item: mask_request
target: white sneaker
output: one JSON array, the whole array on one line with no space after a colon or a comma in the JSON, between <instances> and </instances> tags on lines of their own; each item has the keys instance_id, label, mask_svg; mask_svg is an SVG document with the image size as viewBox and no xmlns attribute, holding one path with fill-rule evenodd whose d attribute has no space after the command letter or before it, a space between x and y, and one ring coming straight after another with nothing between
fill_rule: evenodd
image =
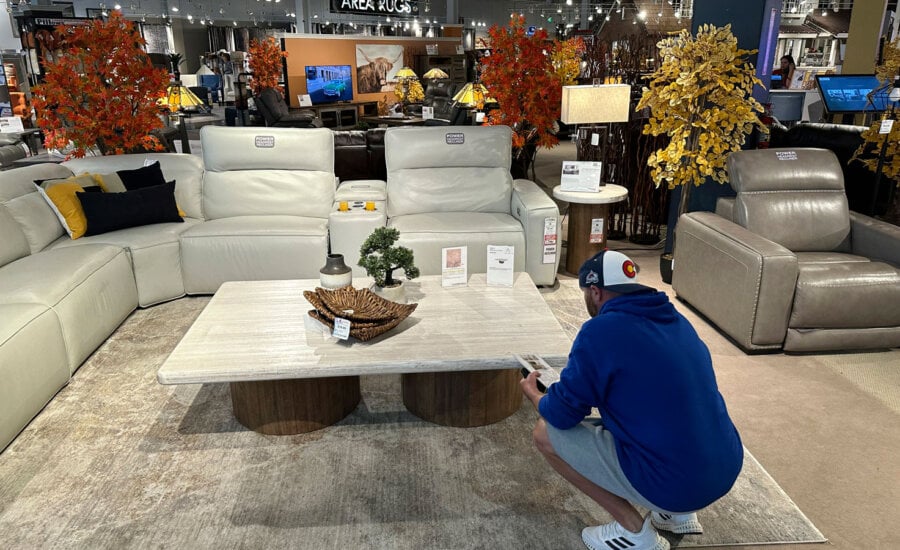
<instances>
[{"instance_id":1,"label":"white sneaker","mask_svg":"<svg viewBox=\"0 0 900 550\"><path fill-rule=\"evenodd\" d=\"M587 547L592 550L669 550L670 546L667 540L661 537L651 524L650 515L644 521L640 532L634 533L624 528L617 521L598 526L585 528L582 532L582 540Z\"/></svg>"},{"instance_id":2,"label":"white sneaker","mask_svg":"<svg viewBox=\"0 0 900 550\"><path fill-rule=\"evenodd\" d=\"M703 529L697 517L697 513L681 514L665 514L653 511L650 515L652 525L658 529L677 534L685 534L698 535L703 533Z\"/></svg>"}]
</instances>

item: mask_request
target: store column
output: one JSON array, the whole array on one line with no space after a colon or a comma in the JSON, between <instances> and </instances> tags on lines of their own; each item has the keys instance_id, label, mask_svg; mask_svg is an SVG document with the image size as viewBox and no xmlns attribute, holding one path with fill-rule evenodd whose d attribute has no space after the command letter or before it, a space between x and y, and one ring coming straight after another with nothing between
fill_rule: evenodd
<instances>
[{"instance_id":1,"label":"store column","mask_svg":"<svg viewBox=\"0 0 900 550\"><path fill-rule=\"evenodd\" d=\"M884 20L887 9L887 0L856 0L853 5L842 71L843 74L870 74L874 72Z\"/></svg>"}]
</instances>

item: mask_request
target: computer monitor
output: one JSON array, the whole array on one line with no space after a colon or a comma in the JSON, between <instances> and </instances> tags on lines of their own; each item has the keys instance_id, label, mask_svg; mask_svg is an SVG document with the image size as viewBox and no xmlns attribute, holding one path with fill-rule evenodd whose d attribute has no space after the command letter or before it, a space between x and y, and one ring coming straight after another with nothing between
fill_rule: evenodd
<instances>
[{"instance_id":1,"label":"computer monitor","mask_svg":"<svg viewBox=\"0 0 900 550\"><path fill-rule=\"evenodd\" d=\"M772 109L772 114L778 121L783 123L800 121L803 116L803 108L806 95L806 91L779 90L770 92L769 99Z\"/></svg>"},{"instance_id":2,"label":"computer monitor","mask_svg":"<svg viewBox=\"0 0 900 550\"><path fill-rule=\"evenodd\" d=\"M816 75L816 81L826 109L830 113L842 113L875 112L885 111L889 106L888 94L890 89L880 90L868 97L873 90L877 90L882 84L875 75Z\"/></svg>"}]
</instances>

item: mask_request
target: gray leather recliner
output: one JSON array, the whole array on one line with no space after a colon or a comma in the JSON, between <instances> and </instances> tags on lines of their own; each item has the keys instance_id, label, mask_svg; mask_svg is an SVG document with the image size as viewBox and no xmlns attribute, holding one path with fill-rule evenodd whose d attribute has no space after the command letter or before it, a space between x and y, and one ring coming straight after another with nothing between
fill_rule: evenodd
<instances>
[{"instance_id":1,"label":"gray leather recliner","mask_svg":"<svg viewBox=\"0 0 900 550\"><path fill-rule=\"evenodd\" d=\"M841 168L832 151L800 148L742 151L731 154L727 164L731 184L737 193L736 199L722 203L716 212L695 212L682 215L677 225L673 287L679 297L697 309L746 351L782 350L796 352L900 347L900 228L848 210Z\"/></svg>"}]
</instances>

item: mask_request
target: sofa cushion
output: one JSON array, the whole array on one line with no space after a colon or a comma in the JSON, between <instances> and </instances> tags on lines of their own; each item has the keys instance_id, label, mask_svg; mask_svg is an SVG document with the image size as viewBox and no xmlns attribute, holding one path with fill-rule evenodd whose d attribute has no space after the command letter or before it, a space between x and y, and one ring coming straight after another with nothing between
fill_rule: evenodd
<instances>
[{"instance_id":1,"label":"sofa cushion","mask_svg":"<svg viewBox=\"0 0 900 550\"><path fill-rule=\"evenodd\" d=\"M779 244L794 252L835 250L842 246L850 232L849 211L841 168L834 154L826 149L768 149L740 151L728 156L728 171L732 187L737 191L734 210L735 221L753 232Z\"/></svg>"},{"instance_id":2,"label":"sofa cushion","mask_svg":"<svg viewBox=\"0 0 900 550\"><path fill-rule=\"evenodd\" d=\"M0 266L5 265L29 254L30 252L30 247L21 227L7 210L4 206L0 205L0 235L3 235L0 239Z\"/></svg>"},{"instance_id":3,"label":"sofa cushion","mask_svg":"<svg viewBox=\"0 0 900 550\"><path fill-rule=\"evenodd\" d=\"M6 303L33 303L50 307L58 315L63 335L70 372L74 372L83 362L115 329L137 305L137 295L134 277L127 251L117 246L92 244L57 248L30 255L0 268L0 300Z\"/></svg>"},{"instance_id":4,"label":"sofa cushion","mask_svg":"<svg viewBox=\"0 0 900 550\"><path fill-rule=\"evenodd\" d=\"M511 163L511 130L504 126L476 127L391 128L385 133L388 192L388 217L429 212L486 212L509 213L512 188L512 178L509 171Z\"/></svg>"},{"instance_id":5,"label":"sofa cushion","mask_svg":"<svg viewBox=\"0 0 900 550\"><path fill-rule=\"evenodd\" d=\"M485 273L487 266L487 245L514 245L514 270L523 271L525 267L525 235L521 224L509 214L470 212L472 213L441 213L415 214L391 218L387 225L400 231L399 244L410 248L414 252L415 263L423 275L441 275L441 248L455 246L467 246L468 273Z\"/></svg>"},{"instance_id":6,"label":"sofa cushion","mask_svg":"<svg viewBox=\"0 0 900 550\"><path fill-rule=\"evenodd\" d=\"M789 325L792 328L868 328L900 326L900 307L891 307L900 304L900 270L880 262L850 262L845 263L801 264ZM838 306L835 301L837 296Z\"/></svg>"},{"instance_id":7,"label":"sofa cushion","mask_svg":"<svg viewBox=\"0 0 900 550\"><path fill-rule=\"evenodd\" d=\"M46 202L56 215L59 221L70 238L75 239L82 237L86 230L87 223L84 212L76 194L90 192L102 192L102 188L96 185L83 186L84 178L74 177L66 180L54 180L45 188L46 181L36 186L39 194ZM94 182L93 178L87 177L90 183Z\"/></svg>"},{"instance_id":8,"label":"sofa cushion","mask_svg":"<svg viewBox=\"0 0 900 550\"><path fill-rule=\"evenodd\" d=\"M184 221L179 214L174 194L175 182L171 182L120 193L80 193L75 196L81 203L87 222L86 235L97 235L115 230L153 224Z\"/></svg>"},{"instance_id":9,"label":"sofa cushion","mask_svg":"<svg viewBox=\"0 0 900 550\"><path fill-rule=\"evenodd\" d=\"M35 188L34 181L55 178L65 178L73 175L71 171L62 166L54 164L39 164L0 172L0 203L5 207L22 229L32 253L38 252L65 233L62 225L53 211Z\"/></svg>"},{"instance_id":10,"label":"sofa cushion","mask_svg":"<svg viewBox=\"0 0 900 550\"><path fill-rule=\"evenodd\" d=\"M176 181L175 195L178 206L185 212L185 217L203 219L201 192L203 165L201 158L195 155L176 153L144 153L73 159L63 163L63 167L68 167L75 173L109 174L120 170L140 168L147 162L159 162L166 181ZM116 190L109 188L111 192Z\"/></svg>"},{"instance_id":11,"label":"sofa cushion","mask_svg":"<svg viewBox=\"0 0 900 550\"><path fill-rule=\"evenodd\" d=\"M243 216L211 220L192 227L181 235L182 267L186 292L191 294L214 293L223 282L239 280L317 278L327 252L327 219L269 215L265 216Z\"/></svg>"},{"instance_id":12,"label":"sofa cushion","mask_svg":"<svg viewBox=\"0 0 900 550\"><path fill-rule=\"evenodd\" d=\"M800 252L795 254L799 265L810 264L824 264L841 263L864 262L869 262L870 259L862 256L837 252Z\"/></svg>"},{"instance_id":13,"label":"sofa cushion","mask_svg":"<svg viewBox=\"0 0 900 550\"><path fill-rule=\"evenodd\" d=\"M0 452L9 443L67 382L70 376L60 324L56 313L47 306L35 304L0 304L0 357Z\"/></svg>"},{"instance_id":14,"label":"sofa cushion","mask_svg":"<svg viewBox=\"0 0 900 550\"><path fill-rule=\"evenodd\" d=\"M87 236L76 241L61 238L51 245L51 248L75 246L90 244L111 244L127 249L130 257L137 289L138 305L145 307L184 296L185 292L182 275L181 256L179 237L188 228L202 221L188 218L182 223L167 223L128 228L93 236Z\"/></svg>"},{"instance_id":15,"label":"sofa cushion","mask_svg":"<svg viewBox=\"0 0 900 550\"><path fill-rule=\"evenodd\" d=\"M204 126L201 130L201 140L206 171L204 175L204 210L208 220L243 216L270 215L327 218L331 210L335 189L333 135L330 129L300 129Z\"/></svg>"},{"instance_id":16,"label":"sofa cushion","mask_svg":"<svg viewBox=\"0 0 900 550\"><path fill-rule=\"evenodd\" d=\"M97 174L91 174L97 183L99 185L103 188L104 192L118 193L127 191L127 190L120 176L116 172L111 173Z\"/></svg>"},{"instance_id":17,"label":"sofa cushion","mask_svg":"<svg viewBox=\"0 0 900 550\"><path fill-rule=\"evenodd\" d=\"M127 190L135 190L165 184L166 180L159 162L159 160L138 168L123 170L117 170L116 174L120 179Z\"/></svg>"}]
</instances>

